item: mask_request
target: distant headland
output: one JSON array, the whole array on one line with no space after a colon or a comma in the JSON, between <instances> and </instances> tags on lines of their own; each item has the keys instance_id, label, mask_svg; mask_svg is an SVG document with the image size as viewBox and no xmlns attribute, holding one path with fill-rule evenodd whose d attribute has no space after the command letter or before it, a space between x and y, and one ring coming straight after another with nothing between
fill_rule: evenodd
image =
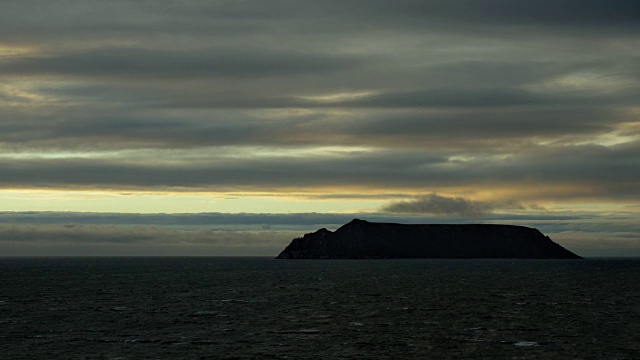
<instances>
[{"instance_id":1,"label":"distant headland","mask_svg":"<svg viewBox=\"0 0 640 360\"><path fill-rule=\"evenodd\" d=\"M404 258L510 258L533 259L581 259L581 257L562 247L536 229L522 226L482 224L411 224L377 223L355 219L333 232L323 228L317 231L295 239L278 255L276 259L381 259Z\"/></svg>"}]
</instances>

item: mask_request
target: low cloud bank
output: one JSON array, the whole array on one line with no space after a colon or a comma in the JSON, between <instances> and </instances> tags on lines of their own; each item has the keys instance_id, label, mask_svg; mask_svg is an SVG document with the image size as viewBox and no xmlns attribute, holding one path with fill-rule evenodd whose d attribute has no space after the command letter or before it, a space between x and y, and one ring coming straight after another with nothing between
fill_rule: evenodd
<instances>
[{"instance_id":1,"label":"low cloud bank","mask_svg":"<svg viewBox=\"0 0 640 360\"><path fill-rule=\"evenodd\" d=\"M244 231L209 230L205 229L189 230L182 230L165 227L143 226L93 225L40 225L24 224L8 225L0 225L0 253L7 256L150 256L274 256L295 237L300 236L299 232L282 230Z\"/></svg>"},{"instance_id":2,"label":"low cloud bank","mask_svg":"<svg viewBox=\"0 0 640 360\"><path fill-rule=\"evenodd\" d=\"M496 202L480 201L472 200L461 197L448 197L432 193L417 198L413 200L396 202L384 207L383 211L393 213L445 215L447 216L456 215L469 218L481 218L494 213L497 210L511 210L542 209L536 205L525 205L516 201Z\"/></svg>"},{"instance_id":3,"label":"low cloud bank","mask_svg":"<svg viewBox=\"0 0 640 360\"><path fill-rule=\"evenodd\" d=\"M637 233L619 232L595 232L573 231L568 231L549 235L553 240L559 243L563 246L582 256L589 257L640 257L640 239Z\"/></svg>"},{"instance_id":4,"label":"low cloud bank","mask_svg":"<svg viewBox=\"0 0 640 360\"><path fill-rule=\"evenodd\" d=\"M95 214L69 213L0 213L0 256L276 256L292 239L324 227L334 230L355 217L370 221L406 223L487 223L522 225L536 228L561 245L582 256L592 257L605 256L640 256L640 227L632 214L624 217L609 218L592 213L560 213L546 212L542 214L515 215L503 214L487 214L480 220L466 220L458 216L443 216L383 214L237 214ZM117 223L123 219L130 219L125 223ZM153 223L165 221L164 226ZM299 224L294 221L306 219Z\"/></svg>"}]
</instances>

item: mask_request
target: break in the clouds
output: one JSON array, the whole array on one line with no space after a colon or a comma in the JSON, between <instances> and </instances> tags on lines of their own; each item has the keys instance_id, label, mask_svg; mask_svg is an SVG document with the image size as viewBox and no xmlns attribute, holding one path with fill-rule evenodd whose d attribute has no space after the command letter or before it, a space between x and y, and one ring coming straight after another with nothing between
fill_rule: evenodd
<instances>
[{"instance_id":1,"label":"break in the clouds","mask_svg":"<svg viewBox=\"0 0 640 360\"><path fill-rule=\"evenodd\" d=\"M2 210L25 209L24 197L14 201L10 191L21 191L37 209L53 209L55 195L68 200L72 191L166 195L166 205L176 193L215 197L265 198L272 202L266 212L292 212L277 200L297 201L312 213L322 200L323 211L340 201L340 211L472 217L509 214L532 215L540 208L579 210L589 207L607 208L607 215L638 211L637 175L640 171L640 5L635 1L404 0L398 1L68 1L3 1L0 8L0 195ZM109 211L98 202L84 207L92 211ZM229 211L213 206L210 211ZM160 210L172 212L170 204Z\"/></svg>"}]
</instances>

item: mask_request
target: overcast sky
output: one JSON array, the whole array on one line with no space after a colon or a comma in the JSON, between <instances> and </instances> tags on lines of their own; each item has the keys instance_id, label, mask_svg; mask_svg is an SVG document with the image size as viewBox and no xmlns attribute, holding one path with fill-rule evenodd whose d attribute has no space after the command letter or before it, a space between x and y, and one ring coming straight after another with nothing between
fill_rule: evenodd
<instances>
[{"instance_id":1,"label":"overcast sky","mask_svg":"<svg viewBox=\"0 0 640 360\"><path fill-rule=\"evenodd\" d=\"M309 213L338 215L333 221L306 224L309 229L352 217L433 222L504 222L546 227L552 238L596 255L640 255L640 179L640 3L634 0L580 1L467 0L327 1L81 1L9 0L0 4L0 211L57 211L127 213L197 213L202 212L268 214ZM266 254L297 229L281 227L277 243L266 244L247 234L247 246L263 247L255 251L228 251L234 254ZM30 253L10 230L2 228L0 235L6 253ZM37 234L49 231L56 240L65 233L61 224L46 223ZM82 231L88 239L113 230L117 223ZM232 241L226 238L210 253L225 255ZM236 231L259 231L232 221ZM77 240L57 253L73 253ZM137 255L155 247L138 245ZM22 231L36 231L21 219ZM143 233L166 238L146 228ZM98 226L83 219L83 226Z\"/></svg>"}]
</instances>

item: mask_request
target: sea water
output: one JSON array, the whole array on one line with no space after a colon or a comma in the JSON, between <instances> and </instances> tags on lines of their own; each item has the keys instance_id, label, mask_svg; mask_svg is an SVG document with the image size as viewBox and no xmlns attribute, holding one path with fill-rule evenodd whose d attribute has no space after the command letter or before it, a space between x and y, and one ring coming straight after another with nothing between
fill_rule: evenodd
<instances>
[{"instance_id":1,"label":"sea water","mask_svg":"<svg viewBox=\"0 0 640 360\"><path fill-rule=\"evenodd\" d=\"M0 359L499 359L640 359L640 259L532 260L275 260L268 258L0 258Z\"/></svg>"}]
</instances>

